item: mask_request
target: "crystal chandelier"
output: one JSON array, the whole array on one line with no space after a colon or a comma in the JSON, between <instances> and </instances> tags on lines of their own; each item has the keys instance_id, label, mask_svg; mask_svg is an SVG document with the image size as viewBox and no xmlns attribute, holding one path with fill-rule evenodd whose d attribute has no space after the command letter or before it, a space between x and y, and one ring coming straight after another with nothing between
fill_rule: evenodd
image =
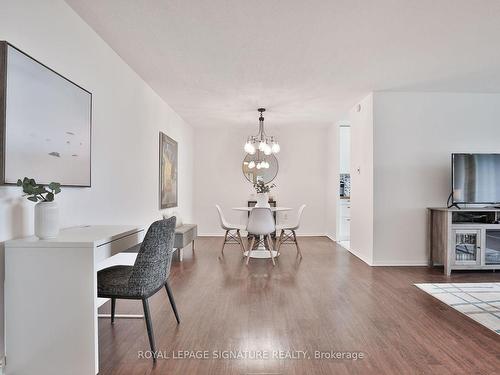
<instances>
[{"instance_id":1,"label":"crystal chandelier","mask_svg":"<svg viewBox=\"0 0 500 375\"><path fill-rule=\"evenodd\" d=\"M275 137L271 136L267 136L264 129L264 120L263 113L265 110L265 108L259 108L258 111L260 113L259 122L259 130L257 135L248 137L246 142L244 146L244 150L249 154L254 155L257 150L263 153L267 156L273 154L277 154L280 150L280 146ZM266 164L263 165L268 165L267 161L262 161Z\"/></svg>"}]
</instances>

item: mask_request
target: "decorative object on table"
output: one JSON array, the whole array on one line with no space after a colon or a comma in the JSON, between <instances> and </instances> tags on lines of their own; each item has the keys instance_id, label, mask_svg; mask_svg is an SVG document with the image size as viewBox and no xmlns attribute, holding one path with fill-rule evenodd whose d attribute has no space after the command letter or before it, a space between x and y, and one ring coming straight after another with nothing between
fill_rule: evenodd
<instances>
[{"instance_id":1,"label":"decorative object on table","mask_svg":"<svg viewBox=\"0 0 500 375\"><path fill-rule=\"evenodd\" d=\"M259 120L259 130L257 135L248 137L244 147L245 152L252 155L256 153L257 150L262 152L266 156L279 153L280 149L280 146L276 138L276 137L267 135L264 129L264 120L263 113L267 110L264 108L259 108L258 111L260 113Z\"/></svg>"},{"instance_id":2,"label":"decorative object on table","mask_svg":"<svg viewBox=\"0 0 500 375\"><path fill-rule=\"evenodd\" d=\"M160 209L175 207L178 205L178 146L177 142L160 131L160 165L159 188Z\"/></svg>"},{"instance_id":3,"label":"decorative object on table","mask_svg":"<svg viewBox=\"0 0 500 375\"><path fill-rule=\"evenodd\" d=\"M57 237L59 230L59 211L57 203L54 201L55 195L61 192L60 183L52 182L46 186L42 184L37 184L35 180L31 178L24 177L23 180L18 179L17 186L22 186L24 192L27 199L33 202L37 202L35 206L35 235L41 239L48 239Z\"/></svg>"},{"instance_id":4,"label":"decorative object on table","mask_svg":"<svg viewBox=\"0 0 500 375\"><path fill-rule=\"evenodd\" d=\"M255 207L265 207L270 208L269 199L269 194L270 190L276 186L274 183L269 185L270 184L266 184L263 180L258 180L257 182L253 184L254 187L257 193L256 198L257 203L256 203Z\"/></svg>"},{"instance_id":5,"label":"decorative object on table","mask_svg":"<svg viewBox=\"0 0 500 375\"><path fill-rule=\"evenodd\" d=\"M278 173L279 169L279 164L277 159L275 155L270 155L265 158L265 167L256 167L261 163L262 157L262 153L258 150L254 155L247 154L244 159L242 163L242 170L243 174L247 180L253 184L262 179L265 183L269 183L275 179Z\"/></svg>"},{"instance_id":6,"label":"decorative object on table","mask_svg":"<svg viewBox=\"0 0 500 375\"><path fill-rule=\"evenodd\" d=\"M58 180L64 186L74 186L91 187L91 133L92 111L92 94L88 91L39 62L8 43L0 41L0 91L4 97L0 102L0 184L15 184L18 175L29 175L44 184Z\"/></svg>"}]
</instances>

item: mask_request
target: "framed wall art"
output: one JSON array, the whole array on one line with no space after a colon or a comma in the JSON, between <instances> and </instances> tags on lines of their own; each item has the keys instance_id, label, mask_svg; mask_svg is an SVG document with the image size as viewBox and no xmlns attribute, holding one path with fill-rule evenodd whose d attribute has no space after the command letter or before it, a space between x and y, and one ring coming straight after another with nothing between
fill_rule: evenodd
<instances>
[{"instance_id":1,"label":"framed wall art","mask_svg":"<svg viewBox=\"0 0 500 375\"><path fill-rule=\"evenodd\" d=\"M160 131L160 146L159 148L160 158L159 192L160 208L163 209L178 206L178 146L177 142Z\"/></svg>"}]
</instances>

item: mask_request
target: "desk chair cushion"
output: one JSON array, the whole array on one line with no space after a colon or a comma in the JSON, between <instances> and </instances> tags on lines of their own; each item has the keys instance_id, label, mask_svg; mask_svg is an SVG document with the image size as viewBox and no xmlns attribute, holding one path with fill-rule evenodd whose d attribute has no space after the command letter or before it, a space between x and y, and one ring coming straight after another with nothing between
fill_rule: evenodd
<instances>
[{"instance_id":1,"label":"desk chair cushion","mask_svg":"<svg viewBox=\"0 0 500 375\"><path fill-rule=\"evenodd\" d=\"M129 289L129 280L134 266L117 265L117 266L108 267L98 272L98 286L97 284L98 295L104 297L125 296L141 298L140 290L136 291L135 292Z\"/></svg>"}]
</instances>

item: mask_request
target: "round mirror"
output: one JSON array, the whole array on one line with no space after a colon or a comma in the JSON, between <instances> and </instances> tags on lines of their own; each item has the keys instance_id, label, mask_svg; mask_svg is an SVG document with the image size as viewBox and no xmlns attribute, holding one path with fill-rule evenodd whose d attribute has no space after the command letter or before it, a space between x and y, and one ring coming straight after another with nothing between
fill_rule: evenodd
<instances>
[{"instance_id":1,"label":"round mirror","mask_svg":"<svg viewBox=\"0 0 500 375\"><path fill-rule=\"evenodd\" d=\"M278 161L275 155L264 156L261 152L256 152L254 155L248 154L245 157L242 164L242 170L244 175L247 180L253 184L262 179L266 185L267 184L274 180L277 175L279 168Z\"/></svg>"}]
</instances>

